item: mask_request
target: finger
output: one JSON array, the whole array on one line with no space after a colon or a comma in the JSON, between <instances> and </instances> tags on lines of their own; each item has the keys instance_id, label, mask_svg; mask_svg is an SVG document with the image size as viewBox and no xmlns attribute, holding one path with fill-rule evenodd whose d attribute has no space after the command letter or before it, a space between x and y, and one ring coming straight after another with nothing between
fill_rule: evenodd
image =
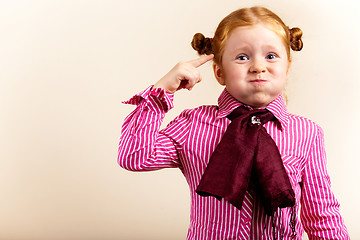
<instances>
[{"instance_id":1,"label":"finger","mask_svg":"<svg viewBox=\"0 0 360 240\"><path fill-rule=\"evenodd\" d=\"M187 63L190 63L193 67L197 68L209 61L213 59L214 57L214 55L212 54L208 55L201 56L200 58L199 58L192 60Z\"/></svg>"},{"instance_id":2,"label":"finger","mask_svg":"<svg viewBox=\"0 0 360 240\"><path fill-rule=\"evenodd\" d=\"M190 77L187 78L181 81L180 88L182 88L190 90L197 84L198 80L198 78Z\"/></svg>"},{"instance_id":3,"label":"finger","mask_svg":"<svg viewBox=\"0 0 360 240\"><path fill-rule=\"evenodd\" d=\"M202 81L202 78L200 74L197 78L193 78L192 80L188 80L187 85L186 83L185 88L189 90L189 91L193 89L193 87Z\"/></svg>"},{"instance_id":4,"label":"finger","mask_svg":"<svg viewBox=\"0 0 360 240\"><path fill-rule=\"evenodd\" d=\"M182 80L178 88L176 89L178 90L186 88L186 87L188 84L188 80Z\"/></svg>"},{"instance_id":5,"label":"finger","mask_svg":"<svg viewBox=\"0 0 360 240\"><path fill-rule=\"evenodd\" d=\"M196 80L196 84L201 82L202 81L202 77L201 74L199 74L197 79Z\"/></svg>"}]
</instances>

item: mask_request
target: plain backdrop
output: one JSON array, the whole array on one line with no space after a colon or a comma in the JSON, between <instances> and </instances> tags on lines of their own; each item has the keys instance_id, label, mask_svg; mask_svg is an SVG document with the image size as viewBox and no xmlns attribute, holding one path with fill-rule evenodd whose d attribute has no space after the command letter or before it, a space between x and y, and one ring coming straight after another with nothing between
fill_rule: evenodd
<instances>
[{"instance_id":1,"label":"plain backdrop","mask_svg":"<svg viewBox=\"0 0 360 240\"><path fill-rule=\"evenodd\" d=\"M221 19L234 10L255 5L268 7L280 16L291 27L298 26L304 31L304 50L293 54L293 62L287 89L289 112L310 118L324 128L329 171L333 190L341 204L341 212L352 238L360 240L360 231L358 227L360 166L358 137L360 130L359 88L360 52L359 4L354 0L307 0L299 1L267 0L216 0L134 0L128 1L94 0L0 0L0 240L62 240L161 239L185 239L189 222L189 194L186 182L178 169L169 169L146 173L134 173L123 170L117 164L117 148L123 119L135 108L120 103L157 81L179 61L198 57L190 45L193 34L200 31L211 38ZM213 76L211 62L201 67L203 81L191 91L179 91L175 97L175 107L165 118L164 125L186 108L191 108L204 104L215 104L222 89Z\"/></svg>"}]
</instances>

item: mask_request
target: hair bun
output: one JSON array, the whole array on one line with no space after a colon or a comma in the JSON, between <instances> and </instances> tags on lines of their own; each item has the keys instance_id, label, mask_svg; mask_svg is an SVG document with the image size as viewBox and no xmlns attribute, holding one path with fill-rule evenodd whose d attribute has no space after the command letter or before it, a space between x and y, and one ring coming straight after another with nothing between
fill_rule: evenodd
<instances>
[{"instance_id":1,"label":"hair bun","mask_svg":"<svg viewBox=\"0 0 360 240\"><path fill-rule=\"evenodd\" d=\"M213 53L212 48L212 41L210 38L206 38L203 34L199 33L196 33L193 38L191 45L199 54L199 55L203 55L204 54L209 55Z\"/></svg>"},{"instance_id":2,"label":"hair bun","mask_svg":"<svg viewBox=\"0 0 360 240\"><path fill-rule=\"evenodd\" d=\"M302 50L303 46L303 43L301 39L303 34L302 30L299 28L296 27L289 29L290 33L290 41L291 49L295 51L299 51Z\"/></svg>"}]
</instances>

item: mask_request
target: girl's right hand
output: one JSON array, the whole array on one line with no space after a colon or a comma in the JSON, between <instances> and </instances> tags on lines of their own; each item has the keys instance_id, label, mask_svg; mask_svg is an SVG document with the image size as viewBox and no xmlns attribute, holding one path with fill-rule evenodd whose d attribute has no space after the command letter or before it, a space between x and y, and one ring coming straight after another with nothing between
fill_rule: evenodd
<instances>
[{"instance_id":1,"label":"girl's right hand","mask_svg":"<svg viewBox=\"0 0 360 240\"><path fill-rule=\"evenodd\" d=\"M200 72L197 68L209 61L213 59L214 55L212 54L210 55L201 56L200 58L186 62L180 62L155 84L152 88L163 88L166 92L170 93L174 93L178 90L185 88L186 89L191 90L194 86L196 84L202 80Z\"/></svg>"}]
</instances>

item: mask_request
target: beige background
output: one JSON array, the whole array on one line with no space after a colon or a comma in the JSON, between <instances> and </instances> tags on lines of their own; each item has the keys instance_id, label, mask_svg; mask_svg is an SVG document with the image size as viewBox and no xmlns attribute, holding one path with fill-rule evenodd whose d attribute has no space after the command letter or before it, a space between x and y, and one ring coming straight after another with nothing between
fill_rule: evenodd
<instances>
[{"instance_id":1,"label":"beige background","mask_svg":"<svg viewBox=\"0 0 360 240\"><path fill-rule=\"evenodd\" d=\"M289 1L277 0L249 1L189 0L184 1L152 0L113 1L109 0L11 0L0 0L0 184L0 239L10 240L47 239L185 239L189 218L189 195L186 183L179 170L173 169L147 173L134 173L125 171L116 165L117 147L122 121L133 108L120 103L156 81L180 60L187 60L197 57L189 44L194 33L199 32L211 36L220 20L236 8L255 5L267 6L280 15L289 26L300 26L304 32L304 50L295 54L288 90L290 112L310 118L320 124L325 132L329 171L334 192L342 205L341 211L353 239L360 239L358 220L360 215L359 200L359 155L360 111L358 104L360 81L359 14L360 8L356 0L319 0ZM166 118L165 124L184 109L204 104L215 104L222 89L213 78L210 63L201 68L204 80L191 92L183 91L176 94L175 107Z\"/></svg>"}]
</instances>

